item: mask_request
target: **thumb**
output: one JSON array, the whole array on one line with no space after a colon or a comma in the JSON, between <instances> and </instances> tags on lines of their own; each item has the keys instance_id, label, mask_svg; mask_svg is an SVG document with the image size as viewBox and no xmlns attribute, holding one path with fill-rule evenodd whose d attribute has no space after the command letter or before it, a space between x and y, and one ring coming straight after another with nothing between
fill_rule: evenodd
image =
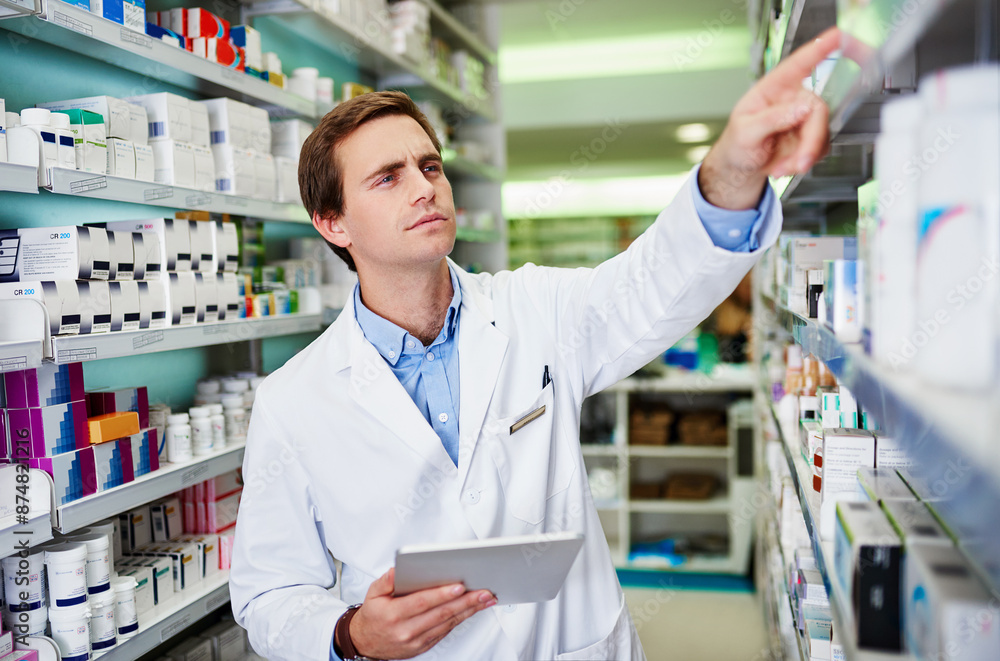
<instances>
[{"instance_id":1,"label":"thumb","mask_svg":"<svg viewBox=\"0 0 1000 661\"><path fill-rule=\"evenodd\" d=\"M387 572L374 581L373 581L368 590L367 595L369 598L385 596L391 596L394 589L394 568L390 568Z\"/></svg>"}]
</instances>

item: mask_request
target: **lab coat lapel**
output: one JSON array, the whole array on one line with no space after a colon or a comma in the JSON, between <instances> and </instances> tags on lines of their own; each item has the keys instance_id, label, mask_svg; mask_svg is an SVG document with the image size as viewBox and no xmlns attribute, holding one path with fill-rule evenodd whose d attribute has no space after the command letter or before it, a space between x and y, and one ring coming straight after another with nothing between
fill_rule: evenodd
<instances>
[{"instance_id":1,"label":"lab coat lapel","mask_svg":"<svg viewBox=\"0 0 1000 661\"><path fill-rule=\"evenodd\" d=\"M352 315L350 336L350 396L360 406L422 457L447 475L456 469L438 437L379 353L364 336L363 332Z\"/></svg>"},{"instance_id":2,"label":"lab coat lapel","mask_svg":"<svg viewBox=\"0 0 1000 661\"><path fill-rule=\"evenodd\" d=\"M476 284L464 272L459 271L463 297L459 333L460 404L459 421L460 441L459 462L460 479L464 481L491 402L508 346L509 339L493 325L492 301L482 294Z\"/></svg>"}]
</instances>

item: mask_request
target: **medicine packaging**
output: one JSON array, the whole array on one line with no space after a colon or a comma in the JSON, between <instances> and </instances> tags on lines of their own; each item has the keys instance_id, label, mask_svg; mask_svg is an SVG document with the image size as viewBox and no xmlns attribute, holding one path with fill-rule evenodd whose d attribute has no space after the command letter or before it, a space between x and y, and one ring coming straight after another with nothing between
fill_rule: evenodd
<instances>
[{"instance_id":1,"label":"medicine packaging","mask_svg":"<svg viewBox=\"0 0 1000 661\"><path fill-rule=\"evenodd\" d=\"M152 523L153 538L154 542L163 542L174 540L183 532L182 521L182 511L179 500L175 497L171 497L149 504Z\"/></svg>"},{"instance_id":2,"label":"medicine packaging","mask_svg":"<svg viewBox=\"0 0 1000 661\"><path fill-rule=\"evenodd\" d=\"M196 273L195 277L196 313L198 323L219 321L225 313L220 312L220 306L217 274Z\"/></svg>"},{"instance_id":3,"label":"medicine packaging","mask_svg":"<svg viewBox=\"0 0 1000 661\"><path fill-rule=\"evenodd\" d=\"M203 578L209 578L217 574L220 570L220 551L217 535L179 535L176 540L196 545L201 558L201 566L203 570Z\"/></svg>"},{"instance_id":4,"label":"medicine packaging","mask_svg":"<svg viewBox=\"0 0 1000 661\"><path fill-rule=\"evenodd\" d=\"M30 408L6 408L6 426L10 444L10 458L14 461L24 461L28 458L48 457L85 448L89 445L88 439L86 406L84 400L47 406Z\"/></svg>"},{"instance_id":5,"label":"medicine packaging","mask_svg":"<svg viewBox=\"0 0 1000 661\"><path fill-rule=\"evenodd\" d=\"M211 143L211 132L207 105L203 103L195 101L190 101L189 108L191 119L191 143L197 146L210 147Z\"/></svg>"},{"instance_id":6,"label":"medicine packaging","mask_svg":"<svg viewBox=\"0 0 1000 661\"><path fill-rule=\"evenodd\" d=\"M202 8L191 8L183 12L183 33L189 37L214 37L219 39L228 40L230 35L230 26L229 22ZM173 14L173 9L171 17L173 29L177 29L178 25L177 14Z\"/></svg>"},{"instance_id":7,"label":"medicine packaging","mask_svg":"<svg viewBox=\"0 0 1000 661\"><path fill-rule=\"evenodd\" d=\"M90 391L86 393L89 413L93 416L113 413L132 412L136 414L139 427L144 429L149 427L149 410L148 391L146 386L113 390L102 390Z\"/></svg>"},{"instance_id":8,"label":"medicine packaging","mask_svg":"<svg viewBox=\"0 0 1000 661\"><path fill-rule=\"evenodd\" d=\"M89 442L93 445L108 443L121 438L129 438L134 434L139 433L138 414L132 410L112 413L91 414L87 422L89 433Z\"/></svg>"},{"instance_id":9,"label":"medicine packaging","mask_svg":"<svg viewBox=\"0 0 1000 661\"><path fill-rule=\"evenodd\" d=\"M148 566L135 566L130 563L116 566L116 569L119 576L128 576L136 579L136 597L135 599L137 615L142 619L143 614L149 611L155 604L153 584L153 568Z\"/></svg>"},{"instance_id":10,"label":"medicine packaging","mask_svg":"<svg viewBox=\"0 0 1000 661\"><path fill-rule=\"evenodd\" d=\"M168 28L151 22L146 22L146 34L156 39L173 46L186 51L186 38L181 34L179 34ZM162 12L150 12L147 18L154 16L158 16Z\"/></svg>"},{"instance_id":11,"label":"medicine packaging","mask_svg":"<svg viewBox=\"0 0 1000 661\"><path fill-rule=\"evenodd\" d=\"M209 147L205 146L192 145L191 148L193 153L194 165L194 182L193 187L197 190L210 192L215 190L215 165L213 152Z\"/></svg>"},{"instance_id":12,"label":"medicine packaging","mask_svg":"<svg viewBox=\"0 0 1000 661\"><path fill-rule=\"evenodd\" d=\"M168 280L139 282L140 308L140 317L139 328L144 329L154 329L167 327L169 323L167 302L168 298Z\"/></svg>"},{"instance_id":13,"label":"medicine packaging","mask_svg":"<svg viewBox=\"0 0 1000 661\"><path fill-rule=\"evenodd\" d=\"M262 48L260 32L249 26L243 25L232 26L230 30L230 36L233 43L237 46L243 48L246 60L246 65L257 70L265 70Z\"/></svg>"},{"instance_id":14,"label":"medicine packaging","mask_svg":"<svg viewBox=\"0 0 1000 661\"><path fill-rule=\"evenodd\" d=\"M900 651L902 647L901 610L900 605L903 563L903 549L901 541L878 504L873 501L843 502L837 505L837 526L834 548L835 573L843 594L848 595L854 611L854 626L859 647L887 651Z\"/></svg>"},{"instance_id":15,"label":"medicine packaging","mask_svg":"<svg viewBox=\"0 0 1000 661\"><path fill-rule=\"evenodd\" d=\"M123 281L121 282L110 282L109 286L111 301L111 331L131 331L140 329L141 314L140 291L139 283L135 281Z\"/></svg>"},{"instance_id":16,"label":"medicine packaging","mask_svg":"<svg viewBox=\"0 0 1000 661\"><path fill-rule=\"evenodd\" d=\"M202 273L215 273L217 264L217 227L215 223L210 221L189 220L189 231L191 239L192 271L198 271Z\"/></svg>"},{"instance_id":17,"label":"medicine packaging","mask_svg":"<svg viewBox=\"0 0 1000 661\"><path fill-rule=\"evenodd\" d=\"M49 474L53 480L55 493L55 501L56 505L62 505L97 492L96 465L92 446L74 451L48 457L40 457L32 458L27 461L29 467L43 470Z\"/></svg>"},{"instance_id":18,"label":"medicine packaging","mask_svg":"<svg viewBox=\"0 0 1000 661\"><path fill-rule=\"evenodd\" d=\"M134 144L128 140L116 138L109 138L107 142L107 174L118 177L129 179L135 179L136 171L136 157Z\"/></svg>"},{"instance_id":19,"label":"medicine packaging","mask_svg":"<svg viewBox=\"0 0 1000 661\"><path fill-rule=\"evenodd\" d=\"M167 304L169 315L169 325L175 326L196 324L198 316L196 282L195 274L190 272L169 273L167 296Z\"/></svg>"},{"instance_id":20,"label":"medicine packaging","mask_svg":"<svg viewBox=\"0 0 1000 661\"><path fill-rule=\"evenodd\" d=\"M119 521L123 553L131 553L136 549L151 543L152 537L149 515L149 509L147 505L119 514Z\"/></svg>"},{"instance_id":21,"label":"medicine packaging","mask_svg":"<svg viewBox=\"0 0 1000 661\"><path fill-rule=\"evenodd\" d=\"M103 117L98 113L92 111L79 109L67 109L56 111L67 115L70 119L70 130L74 138L76 169L83 171L103 174L107 173L107 141L106 128Z\"/></svg>"},{"instance_id":22,"label":"medicine packaging","mask_svg":"<svg viewBox=\"0 0 1000 661\"><path fill-rule=\"evenodd\" d=\"M0 404L5 408L34 408L84 400L84 395L82 363L55 364L51 363L44 363L36 368L7 372L2 375L3 390Z\"/></svg>"},{"instance_id":23,"label":"medicine packaging","mask_svg":"<svg viewBox=\"0 0 1000 661\"><path fill-rule=\"evenodd\" d=\"M211 145L230 145L239 149L249 149L251 145L251 115L250 106L241 102L226 98L217 98L197 102L207 109L211 134Z\"/></svg>"},{"instance_id":24,"label":"medicine packaging","mask_svg":"<svg viewBox=\"0 0 1000 661\"><path fill-rule=\"evenodd\" d=\"M94 450L98 492L107 490L134 481L134 472L133 457L130 438L126 438L95 445Z\"/></svg>"},{"instance_id":25,"label":"medicine packaging","mask_svg":"<svg viewBox=\"0 0 1000 661\"><path fill-rule=\"evenodd\" d=\"M201 636L211 642L214 661L242 661L246 654L244 646L243 629L233 622L221 622L202 632Z\"/></svg>"},{"instance_id":26,"label":"medicine packaging","mask_svg":"<svg viewBox=\"0 0 1000 661\"><path fill-rule=\"evenodd\" d=\"M50 324L49 331L50 335L72 335L80 333L81 325L80 294L79 283L75 280L60 280L56 281L44 281L0 282L0 300L26 298L39 301L46 309Z\"/></svg>"},{"instance_id":27,"label":"medicine packaging","mask_svg":"<svg viewBox=\"0 0 1000 661\"><path fill-rule=\"evenodd\" d=\"M870 500L880 503L892 500L913 501L918 499L894 469L870 467L862 467L857 470L857 484L859 497L866 500Z\"/></svg>"},{"instance_id":28,"label":"medicine packaging","mask_svg":"<svg viewBox=\"0 0 1000 661\"><path fill-rule=\"evenodd\" d=\"M183 219L157 218L135 221L112 221L98 224L110 230L121 230L155 234L160 254L160 268L158 272L149 266L149 257L147 257L146 280L164 278L168 271L191 271L191 239L188 221ZM152 249L152 242L146 249L147 255Z\"/></svg>"},{"instance_id":29,"label":"medicine packaging","mask_svg":"<svg viewBox=\"0 0 1000 661\"><path fill-rule=\"evenodd\" d=\"M277 174L275 164L271 155L265 153L253 152L254 176L254 191L252 196L259 199L269 200L273 200L277 198L276 184Z\"/></svg>"},{"instance_id":30,"label":"medicine packaging","mask_svg":"<svg viewBox=\"0 0 1000 661\"><path fill-rule=\"evenodd\" d=\"M175 596L173 572L173 566L170 558L144 555L130 555L128 558L130 566L141 567L149 567L152 571L153 590L154 604L159 605L169 602Z\"/></svg>"},{"instance_id":31,"label":"medicine packaging","mask_svg":"<svg viewBox=\"0 0 1000 661\"><path fill-rule=\"evenodd\" d=\"M229 144L212 144L211 148L213 153L216 171L216 191L242 197L254 197L256 181L256 171L253 151L239 149Z\"/></svg>"},{"instance_id":32,"label":"medicine packaging","mask_svg":"<svg viewBox=\"0 0 1000 661\"><path fill-rule=\"evenodd\" d=\"M160 184L185 188L195 188L195 157L194 146L186 142L171 139L151 140L154 158L154 181Z\"/></svg>"},{"instance_id":33,"label":"medicine packaging","mask_svg":"<svg viewBox=\"0 0 1000 661\"><path fill-rule=\"evenodd\" d=\"M111 301L110 286L106 280L77 281L80 299L80 334L92 334L110 332L112 315L111 310Z\"/></svg>"},{"instance_id":34,"label":"medicine packaging","mask_svg":"<svg viewBox=\"0 0 1000 661\"><path fill-rule=\"evenodd\" d=\"M216 270L220 272L226 271L235 272L239 265L239 245L236 224L231 222L216 221L215 248L217 260Z\"/></svg>"},{"instance_id":35,"label":"medicine packaging","mask_svg":"<svg viewBox=\"0 0 1000 661\"><path fill-rule=\"evenodd\" d=\"M110 264L110 249L107 233L104 229L72 226L57 227L23 228L16 230L0 230L0 241L4 242L4 259L9 265L0 274L0 282L76 279L108 280ZM12 247L17 251L13 270L9 269L10 251ZM12 245L16 236L16 245Z\"/></svg>"},{"instance_id":36,"label":"medicine packaging","mask_svg":"<svg viewBox=\"0 0 1000 661\"><path fill-rule=\"evenodd\" d=\"M192 125L190 109L191 100L172 93L162 92L153 94L127 97L126 101L136 104L144 108L147 115L148 137L151 142L161 140L170 140L190 143L192 136Z\"/></svg>"},{"instance_id":37,"label":"medicine packaging","mask_svg":"<svg viewBox=\"0 0 1000 661\"><path fill-rule=\"evenodd\" d=\"M134 473L136 478L159 469L158 444L158 431L155 427L142 430L131 437L131 444Z\"/></svg>"},{"instance_id":38,"label":"medicine packaging","mask_svg":"<svg viewBox=\"0 0 1000 661\"><path fill-rule=\"evenodd\" d=\"M954 543L952 539L929 510L924 502L916 500L884 500L882 506L890 523L908 550L914 544L941 544L950 546Z\"/></svg>"},{"instance_id":39,"label":"medicine packaging","mask_svg":"<svg viewBox=\"0 0 1000 661\"><path fill-rule=\"evenodd\" d=\"M152 146L147 144L139 144L137 143L132 146L135 154L135 179L138 181L151 182L155 182L155 154Z\"/></svg>"},{"instance_id":40,"label":"medicine packaging","mask_svg":"<svg viewBox=\"0 0 1000 661\"><path fill-rule=\"evenodd\" d=\"M135 254L132 233L124 230L107 230L110 256L109 265L109 280L116 281L133 280L135 275Z\"/></svg>"},{"instance_id":41,"label":"medicine packaging","mask_svg":"<svg viewBox=\"0 0 1000 661\"><path fill-rule=\"evenodd\" d=\"M220 320L231 320L245 317L245 310L239 292L239 287L235 273L217 273L216 279L219 301L219 316Z\"/></svg>"},{"instance_id":42,"label":"medicine packaging","mask_svg":"<svg viewBox=\"0 0 1000 661\"><path fill-rule=\"evenodd\" d=\"M826 317L825 321L827 326L832 328L837 338L846 343L860 342L862 338L862 322L863 316L861 292L864 281L863 265L856 260L846 260L839 259L824 261L824 280L823 288Z\"/></svg>"},{"instance_id":43,"label":"medicine packaging","mask_svg":"<svg viewBox=\"0 0 1000 661\"><path fill-rule=\"evenodd\" d=\"M94 96L67 100L46 102L37 104L38 108L44 108L54 111L65 111L73 109L87 110L102 116L105 126L105 136L126 139L132 138L131 114L128 101L108 96Z\"/></svg>"},{"instance_id":44,"label":"medicine packaging","mask_svg":"<svg viewBox=\"0 0 1000 661\"><path fill-rule=\"evenodd\" d=\"M9 128L6 133L7 155L10 163L37 168L37 181L39 187L49 186L51 182L51 169L58 166L58 140L54 130L48 127L47 125L25 125Z\"/></svg>"},{"instance_id":45,"label":"medicine packaging","mask_svg":"<svg viewBox=\"0 0 1000 661\"><path fill-rule=\"evenodd\" d=\"M915 544L907 547L903 601L906 647L917 659L948 659L952 661L977 661L1000 658L1000 613L996 608L996 601L980 581L957 548L951 545L927 544Z\"/></svg>"},{"instance_id":46,"label":"medicine packaging","mask_svg":"<svg viewBox=\"0 0 1000 661\"><path fill-rule=\"evenodd\" d=\"M822 464L816 463L816 467L821 469L821 486L820 527L821 537L828 540L833 538L835 529L837 502L844 500L857 500L857 469L864 467L874 467L875 444L873 435L866 430L838 428L824 430Z\"/></svg>"},{"instance_id":47,"label":"medicine packaging","mask_svg":"<svg viewBox=\"0 0 1000 661\"><path fill-rule=\"evenodd\" d=\"M280 156L274 156L276 175L276 195L275 200L284 203L292 203L299 204L301 201L297 175L298 165L297 160L292 159Z\"/></svg>"},{"instance_id":48,"label":"medicine packaging","mask_svg":"<svg viewBox=\"0 0 1000 661\"><path fill-rule=\"evenodd\" d=\"M246 147L261 154L270 154L272 141L271 127L269 115L266 109L261 107L246 105L244 109L248 131L248 142Z\"/></svg>"},{"instance_id":49,"label":"medicine packaging","mask_svg":"<svg viewBox=\"0 0 1000 661\"><path fill-rule=\"evenodd\" d=\"M159 235L154 232L150 232L131 230L121 230L131 232L133 244L134 262L134 280L160 280L162 276L162 259Z\"/></svg>"},{"instance_id":50,"label":"medicine packaging","mask_svg":"<svg viewBox=\"0 0 1000 661\"><path fill-rule=\"evenodd\" d=\"M293 119L291 120L282 120L271 122L271 148L270 153L276 157L280 156L298 162L302 146L309 135L314 129L312 125L302 120Z\"/></svg>"}]
</instances>

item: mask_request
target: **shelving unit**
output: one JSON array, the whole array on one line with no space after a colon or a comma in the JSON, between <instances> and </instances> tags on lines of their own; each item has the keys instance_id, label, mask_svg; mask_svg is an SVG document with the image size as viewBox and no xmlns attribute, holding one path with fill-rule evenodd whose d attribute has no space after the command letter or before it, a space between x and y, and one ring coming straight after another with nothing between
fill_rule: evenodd
<instances>
[{"instance_id":1,"label":"shelving unit","mask_svg":"<svg viewBox=\"0 0 1000 661\"><path fill-rule=\"evenodd\" d=\"M842 342L825 324L788 311L765 290L755 296L755 336L762 342L792 340L827 365L841 383L878 422L883 433L899 442L920 478L910 486L931 502L934 512L959 542L959 547L983 581L996 594L1000 586L1000 535L994 514L1000 494L1000 465L993 444L1000 415L1000 391L960 392L943 388L902 367L898 369L872 360L860 345ZM939 69L995 57L995 30L984 42L981 27L995 21L996 3L953 0L922 4L893 0L879 0L842 9L835 21L846 36L841 53L820 93L830 108L828 128L834 144L831 156L808 173L773 182L787 216L824 233L828 216L838 222L857 217L857 186L872 178L872 146L880 130L879 114L883 101L913 92L922 77ZM912 656L858 650L852 631L853 611L833 573L833 543L820 539L816 524L820 498L811 488L812 470L799 451L796 430L784 428L771 400L767 375L761 373L755 399L760 417L773 429L792 480L813 551L830 599L834 630L842 641L848 661L908 660ZM784 6L789 27L823 5L822 0L794 0ZM790 643L789 631L780 632L787 653L803 655L800 636L797 645ZM765 537L766 552L759 554L763 565L780 545ZM762 516L760 524L766 532L775 523ZM768 609L788 610L779 600ZM764 574L775 571L771 564L758 570ZM789 36L786 32L782 56L786 55ZM768 620L782 619L771 613Z\"/></svg>"},{"instance_id":2,"label":"shelving unit","mask_svg":"<svg viewBox=\"0 0 1000 661\"><path fill-rule=\"evenodd\" d=\"M251 217L265 220L312 223L303 205L283 203L163 185L110 176L53 167L51 192L56 194L149 205L177 209L197 210Z\"/></svg>"},{"instance_id":3,"label":"shelving unit","mask_svg":"<svg viewBox=\"0 0 1000 661\"><path fill-rule=\"evenodd\" d=\"M19 544L25 541L32 546L44 543L53 538L51 513L45 512L33 516L24 524L18 524L15 517L9 517L0 522L0 559L9 556L21 548Z\"/></svg>"},{"instance_id":4,"label":"shelving unit","mask_svg":"<svg viewBox=\"0 0 1000 661\"><path fill-rule=\"evenodd\" d=\"M11 341L9 342L0 342L0 373L21 370L39 366L42 360L42 351L43 345L42 341Z\"/></svg>"},{"instance_id":5,"label":"shelving unit","mask_svg":"<svg viewBox=\"0 0 1000 661\"><path fill-rule=\"evenodd\" d=\"M229 571L224 571L215 576L204 580L199 587L190 589L166 603L156 605L141 618L140 627L136 634L100 656L101 661L133 661L193 625L198 621L229 602Z\"/></svg>"},{"instance_id":6,"label":"shelving unit","mask_svg":"<svg viewBox=\"0 0 1000 661\"><path fill-rule=\"evenodd\" d=\"M7 163L0 163L0 191L5 191L34 194L39 193L37 168L29 166Z\"/></svg>"},{"instance_id":7,"label":"shelving unit","mask_svg":"<svg viewBox=\"0 0 1000 661\"><path fill-rule=\"evenodd\" d=\"M275 114L313 118L317 115L315 104L259 79L217 64L96 15L82 8L57 0L42 0L37 14L4 20L1 27L31 38L103 61L119 68L127 70L207 96L226 96L255 105L268 107Z\"/></svg>"},{"instance_id":8,"label":"shelving unit","mask_svg":"<svg viewBox=\"0 0 1000 661\"><path fill-rule=\"evenodd\" d=\"M90 525L143 503L150 502L230 471L234 471L243 464L244 445L227 447L191 461L178 464L168 463L158 470L138 478L132 482L56 507L56 528L61 532L68 532Z\"/></svg>"},{"instance_id":9,"label":"shelving unit","mask_svg":"<svg viewBox=\"0 0 1000 661\"><path fill-rule=\"evenodd\" d=\"M79 335L57 336L52 338L52 356L56 363L78 362L197 347L217 345L320 330L322 325L322 315L296 314L181 326L174 326L161 329Z\"/></svg>"},{"instance_id":10,"label":"shelving unit","mask_svg":"<svg viewBox=\"0 0 1000 661\"><path fill-rule=\"evenodd\" d=\"M691 401L704 397L748 396L753 390L752 371L744 366L719 365L710 375L674 370L659 378L627 378L604 391L614 400L615 422L611 443L584 443L581 448L587 467L613 468L617 476L618 492L616 499L599 501L598 507L616 566L625 569L659 569L676 572L742 574L748 570L752 523L749 518L736 515L737 506L745 500L753 483L751 467L747 476L739 473L737 421L730 420L729 443L725 446L704 446L672 445L654 446L629 444L629 419L630 403L635 396L672 395ZM691 555L679 564L660 558L642 557L630 562L629 555L635 534L648 526L650 517L668 518L672 521L707 522L708 527L728 531L729 553L722 555ZM725 475L725 484L716 495L706 500L657 499L630 499L630 486L634 476L641 473L644 465L655 466L658 462L673 466L695 466Z\"/></svg>"}]
</instances>

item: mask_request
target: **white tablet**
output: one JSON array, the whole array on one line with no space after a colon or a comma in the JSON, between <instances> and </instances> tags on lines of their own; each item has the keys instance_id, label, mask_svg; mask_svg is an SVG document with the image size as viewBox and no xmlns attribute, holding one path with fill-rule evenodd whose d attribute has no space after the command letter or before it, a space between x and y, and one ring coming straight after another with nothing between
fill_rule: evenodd
<instances>
[{"instance_id":1,"label":"white tablet","mask_svg":"<svg viewBox=\"0 0 1000 661\"><path fill-rule=\"evenodd\" d=\"M400 596L424 589L455 583L463 583L468 590L489 589L496 595L499 604L510 604L549 601L557 595L583 543L583 535L575 532L561 532L536 535L494 538L450 544L409 545L398 550L396 557L394 594Z\"/></svg>"}]
</instances>

